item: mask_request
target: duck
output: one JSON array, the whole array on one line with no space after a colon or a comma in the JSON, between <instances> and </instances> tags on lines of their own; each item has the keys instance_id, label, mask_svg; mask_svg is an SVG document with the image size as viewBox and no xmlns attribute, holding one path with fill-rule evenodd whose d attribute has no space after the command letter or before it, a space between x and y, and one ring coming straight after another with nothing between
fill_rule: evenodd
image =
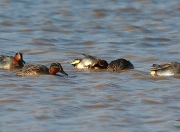
<instances>
[{"instance_id":1,"label":"duck","mask_svg":"<svg viewBox=\"0 0 180 132\"><path fill-rule=\"evenodd\" d=\"M18 52L13 56L15 57L12 56L0 55L0 68L5 69L18 69L23 67L25 63L24 59L23 61L23 57L22 53Z\"/></svg>"},{"instance_id":2,"label":"duck","mask_svg":"<svg viewBox=\"0 0 180 132\"><path fill-rule=\"evenodd\" d=\"M158 64L153 64L151 67L150 72L151 76L171 76L180 74L180 63L176 62L168 62L170 63Z\"/></svg>"},{"instance_id":3,"label":"duck","mask_svg":"<svg viewBox=\"0 0 180 132\"><path fill-rule=\"evenodd\" d=\"M107 71L119 71L127 69L134 69L134 68L133 64L129 61L125 59L121 58L116 60L111 61L108 65L108 62L105 60L103 60L95 56L88 55L86 54L81 54L85 56L84 57L83 59L75 59L71 62L69 63L71 64L78 69L107 69Z\"/></svg>"},{"instance_id":4,"label":"duck","mask_svg":"<svg viewBox=\"0 0 180 132\"><path fill-rule=\"evenodd\" d=\"M81 59L75 59L71 62L69 63L72 65L76 68L79 69L106 69L108 65L107 61L103 60L102 60L99 58L95 56L93 56L86 54L81 54L85 57Z\"/></svg>"},{"instance_id":5,"label":"duck","mask_svg":"<svg viewBox=\"0 0 180 132\"><path fill-rule=\"evenodd\" d=\"M114 60L109 63L107 69L107 71L112 72L118 72L122 70L130 69L134 69L134 68L133 64L129 61L123 58L119 58L121 59Z\"/></svg>"},{"instance_id":6,"label":"duck","mask_svg":"<svg viewBox=\"0 0 180 132\"><path fill-rule=\"evenodd\" d=\"M41 65L29 65L25 66L21 69L18 71L17 71L16 75L19 76L27 76L40 75L44 75L46 74L57 75L55 74L59 72L66 75L67 77L68 75L63 69L60 63L56 62L53 63L51 63L50 68L45 67L47 66Z\"/></svg>"}]
</instances>

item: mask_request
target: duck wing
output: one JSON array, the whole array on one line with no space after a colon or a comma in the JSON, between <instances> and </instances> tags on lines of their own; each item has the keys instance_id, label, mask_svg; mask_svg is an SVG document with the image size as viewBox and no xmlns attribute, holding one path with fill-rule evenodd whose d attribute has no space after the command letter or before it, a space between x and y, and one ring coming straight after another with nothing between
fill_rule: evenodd
<instances>
[{"instance_id":1,"label":"duck wing","mask_svg":"<svg viewBox=\"0 0 180 132\"><path fill-rule=\"evenodd\" d=\"M82 63L86 66L91 67L98 63L99 59L100 61L101 59L95 56L88 55L86 54L81 54L85 56L84 57L81 61L81 63Z\"/></svg>"},{"instance_id":2,"label":"duck wing","mask_svg":"<svg viewBox=\"0 0 180 132\"><path fill-rule=\"evenodd\" d=\"M168 71L166 70L171 71L175 73L178 74L180 73L180 63L176 62L169 62L171 63L159 64L161 65L155 64L152 65L150 70L153 71Z\"/></svg>"},{"instance_id":3,"label":"duck wing","mask_svg":"<svg viewBox=\"0 0 180 132\"><path fill-rule=\"evenodd\" d=\"M82 54L83 56L89 58L99 60L101 59L96 56L92 56L87 54Z\"/></svg>"},{"instance_id":4,"label":"duck wing","mask_svg":"<svg viewBox=\"0 0 180 132\"><path fill-rule=\"evenodd\" d=\"M34 75L49 74L49 70L46 66L42 65L28 65L24 67L17 72L16 75L20 76L33 75Z\"/></svg>"},{"instance_id":5,"label":"duck wing","mask_svg":"<svg viewBox=\"0 0 180 132\"><path fill-rule=\"evenodd\" d=\"M152 65L150 70L153 71L161 70L165 69L169 69L172 65L172 63L167 63L165 64L160 64L160 65L158 64L154 64Z\"/></svg>"}]
</instances>

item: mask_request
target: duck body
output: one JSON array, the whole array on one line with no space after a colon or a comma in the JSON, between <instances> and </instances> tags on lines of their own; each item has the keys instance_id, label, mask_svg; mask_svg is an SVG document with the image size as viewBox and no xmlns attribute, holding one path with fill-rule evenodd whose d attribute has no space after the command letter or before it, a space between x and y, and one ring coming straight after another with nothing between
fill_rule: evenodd
<instances>
[{"instance_id":1,"label":"duck body","mask_svg":"<svg viewBox=\"0 0 180 132\"><path fill-rule=\"evenodd\" d=\"M114 60L109 63L105 60L99 59L98 57L85 54L82 55L86 56L82 59L77 59L73 60L70 64L71 64L78 69L107 69L107 71L120 71L126 69L134 69L134 67L132 63L131 62L121 58L121 59Z\"/></svg>"},{"instance_id":2,"label":"duck body","mask_svg":"<svg viewBox=\"0 0 180 132\"><path fill-rule=\"evenodd\" d=\"M46 66L42 65L28 65L26 66L25 66L16 73L16 75L21 76L25 76L38 75L49 74L49 70Z\"/></svg>"},{"instance_id":3,"label":"duck body","mask_svg":"<svg viewBox=\"0 0 180 132\"><path fill-rule=\"evenodd\" d=\"M13 68L14 67L13 62L13 56L7 56L1 55L0 58L0 68L7 69Z\"/></svg>"},{"instance_id":4,"label":"duck body","mask_svg":"<svg viewBox=\"0 0 180 132\"><path fill-rule=\"evenodd\" d=\"M153 76L171 76L175 75L180 74L180 63L176 62L169 62L171 63L159 64L161 65L155 64L153 64L150 70L151 70L150 74Z\"/></svg>"},{"instance_id":5,"label":"duck body","mask_svg":"<svg viewBox=\"0 0 180 132\"><path fill-rule=\"evenodd\" d=\"M0 68L5 69L15 69L22 68L24 66L25 62L23 59L22 54L23 53L16 53L14 57L13 56L9 56L1 55L0 58Z\"/></svg>"},{"instance_id":6,"label":"duck body","mask_svg":"<svg viewBox=\"0 0 180 132\"><path fill-rule=\"evenodd\" d=\"M94 66L98 61L98 59L93 57L94 56L86 56L82 59L80 59L79 65L78 63L75 67L79 69L83 69L81 68L85 69L83 68L89 68L90 66Z\"/></svg>"},{"instance_id":7,"label":"duck body","mask_svg":"<svg viewBox=\"0 0 180 132\"><path fill-rule=\"evenodd\" d=\"M114 60L110 62L107 68L107 71L113 72L114 71L119 71L127 69L134 69L134 68L133 64L129 61L125 59L119 58L121 59Z\"/></svg>"},{"instance_id":8,"label":"duck body","mask_svg":"<svg viewBox=\"0 0 180 132\"><path fill-rule=\"evenodd\" d=\"M50 68L45 67L47 66L41 65L30 65L26 66L19 70L16 74L18 76L26 76L41 75L50 74L54 75L58 72L59 72L63 74L67 75L69 74L65 73L61 65L59 64L61 63L52 63L50 67Z\"/></svg>"},{"instance_id":9,"label":"duck body","mask_svg":"<svg viewBox=\"0 0 180 132\"><path fill-rule=\"evenodd\" d=\"M95 69L95 67L99 66L97 65L101 59L98 58L98 57L85 54L81 54L84 55L84 58L80 59L76 59L74 60L69 64L72 64L75 68L80 69Z\"/></svg>"}]
</instances>

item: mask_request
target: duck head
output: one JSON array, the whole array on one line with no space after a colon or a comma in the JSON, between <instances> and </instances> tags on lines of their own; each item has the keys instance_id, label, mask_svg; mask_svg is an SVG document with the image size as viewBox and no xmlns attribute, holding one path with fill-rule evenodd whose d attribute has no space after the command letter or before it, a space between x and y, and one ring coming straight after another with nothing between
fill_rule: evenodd
<instances>
[{"instance_id":1,"label":"duck head","mask_svg":"<svg viewBox=\"0 0 180 132\"><path fill-rule=\"evenodd\" d=\"M106 69L108 66L108 64L106 60L99 60L97 64L94 65L95 69Z\"/></svg>"},{"instance_id":2,"label":"duck head","mask_svg":"<svg viewBox=\"0 0 180 132\"><path fill-rule=\"evenodd\" d=\"M17 66L24 66L25 62L23 59L23 57L22 53L18 52L19 53L16 53L13 59L13 64L15 64Z\"/></svg>"},{"instance_id":3,"label":"duck head","mask_svg":"<svg viewBox=\"0 0 180 132\"><path fill-rule=\"evenodd\" d=\"M80 63L81 61L81 59L75 59L71 62L69 63L74 66L74 67Z\"/></svg>"},{"instance_id":4,"label":"duck head","mask_svg":"<svg viewBox=\"0 0 180 132\"><path fill-rule=\"evenodd\" d=\"M57 63L53 63L50 65L49 72L50 74L54 75L59 72L66 75L67 76L69 75L65 72L64 71L60 63L56 62Z\"/></svg>"}]
</instances>

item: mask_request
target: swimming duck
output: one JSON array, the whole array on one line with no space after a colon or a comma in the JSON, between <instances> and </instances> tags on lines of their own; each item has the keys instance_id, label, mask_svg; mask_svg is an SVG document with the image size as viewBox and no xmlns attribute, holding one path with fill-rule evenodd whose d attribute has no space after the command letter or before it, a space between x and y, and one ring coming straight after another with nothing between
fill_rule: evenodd
<instances>
[{"instance_id":1,"label":"swimming duck","mask_svg":"<svg viewBox=\"0 0 180 132\"><path fill-rule=\"evenodd\" d=\"M68 76L69 75L65 72L64 71L61 65L62 64L55 62L57 63L53 63L51 64L49 70L46 66L42 65L29 65L24 67L17 72L16 75L21 76L26 76L37 75L50 74L54 75L58 72L59 72Z\"/></svg>"},{"instance_id":2,"label":"swimming duck","mask_svg":"<svg viewBox=\"0 0 180 132\"><path fill-rule=\"evenodd\" d=\"M91 69L107 69L107 71L120 71L126 69L132 69L134 68L133 64L129 61L128 61L125 59L119 59L112 61L108 64L109 63L105 60L103 60L95 56L88 55L86 54L81 54L85 56L83 59L77 59L73 60L70 64L71 64L77 68L80 69L86 69L84 68Z\"/></svg>"},{"instance_id":3,"label":"swimming duck","mask_svg":"<svg viewBox=\"0 0 180 132\"><path fill-rule=\"evenodd\" d=\"M24 66L25 62L23 59L22 53L18 52L19 53L16 53L14 57L12 56L7 56L1 55L0 58L0 68L7 69L13 69L22 68Z\"/></svg>"},{"instance_id":4,"label":"swimming duck","mask_svg":"<svg viewBox=\"0 0 180 132\"><path fill-rule=\"evenodd\" d=\"M129 61L125 59L121 58L120 59L114 60L110 62L107 68L107 71L112 71L110 72L115 71L119 71L127 69L134 69L134 68L133 64Z\"/></svg>"},{"instance_id":5,"label":"swimming duck","mask_svg":"<svg viewBox=\"0 0 180 132\"><path fill-rule=\"evenodd\" d=\"M151 70L150 74L153 76L172 76L178 74L180 74L180 63L176 62L172 62L164 64L157 65L159 64L153 64L150 70Z\"/></svg>"},{"instance_id":6,"label":"swimming duck","mask_svg":"<svg viewBox=\"0 0 180 132\"><path fill-rule=\"evenodd\" d=\"M84 57L83 59L75 59L71 62L69 63L71 64L78 69L103 69L107 68L108 63L107 62L107 61L99 59L98 57L85 54L81 54L85 56Z\"/></svg>"}]
</instances>

